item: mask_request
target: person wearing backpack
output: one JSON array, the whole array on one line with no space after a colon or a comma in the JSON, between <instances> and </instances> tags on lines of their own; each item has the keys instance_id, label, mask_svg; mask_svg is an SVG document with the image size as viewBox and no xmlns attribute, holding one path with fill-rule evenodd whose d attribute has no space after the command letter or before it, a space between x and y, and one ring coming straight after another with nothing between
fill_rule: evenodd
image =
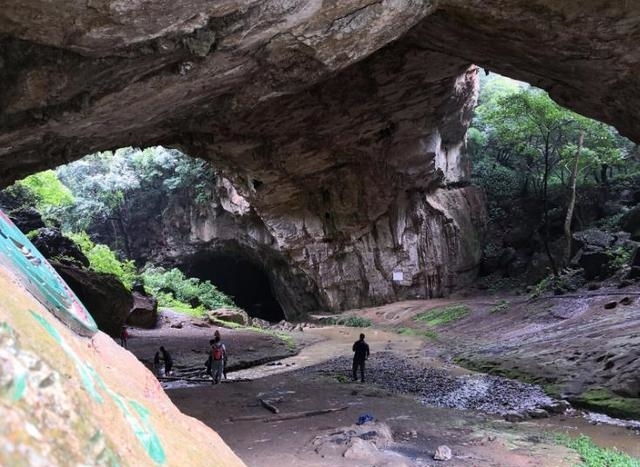
<instances>
[{"instance_id":1,"label":"person wearing backpack","mask_svg":"<svg viewBox=\"0 0 640 467\"><path fill-rule=\"evenodd\" d=\"M213 380L212 384L218 384L222 377L224 369L226 358L226 349L225 345L221 341L220 335L217 331L214 335L213 342L211 346L211 369Z\"/></svg>"}]
</instances>

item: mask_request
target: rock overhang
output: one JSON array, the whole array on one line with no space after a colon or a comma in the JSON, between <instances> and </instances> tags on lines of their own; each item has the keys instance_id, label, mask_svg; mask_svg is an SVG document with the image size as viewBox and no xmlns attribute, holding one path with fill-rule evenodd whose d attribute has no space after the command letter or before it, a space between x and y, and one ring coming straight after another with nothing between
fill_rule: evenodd
<instances>
[{"instance_id":1,"label":"rock overhang","mask_svg":"<svg viewBox=\"0 0 640 467\"><path fill-rule=\"evenodd\" d=\"M3 167L2 185L44 166L52 166L100 149L157 143L187 144L193 139L216 139L225 129L226 117L239 118L263 106L275 108L281 96L306 94L309 89L373 55L381 54L390 43L403 43L408 47L442 53L436 60L424 60L423 73L441 72L443 79L459 76L466 64L476 63L548 89L555 98L579 111L617 125L630 138L640 135L631 104L637 97L640 54L636 49L640 8L629 2L619 6L598 0L586 2L510 1L471 2L455 0L432 2L389 1L289 2L228 1L212 3L199 0L175 2L69 2L64 11L49 2L7 2L0 14L2 69L0 163ZM188 131L194 120L211 123L205 134ZM392 81L397 63L388 53L386 72Z\"/></svg>"},{"instance_id":2,"label":"rock overhang","mask_svg":"<svg viewBox=\"0 0 640 467\"><path fill-rule=\"evenodd\" d=\"M511 0L414 2L399 0L318 2L295 1L157 2L71 2L64 12L46 2L9 1L0 15L0 77L5 85L0 91L0 186L42 168L55 166L94 151L130 145L172 144L213 162L262 222L269 244L305 273L324 295L318 301L333 309L410 297L439 295L457 284L456 274L471 271L478 257L477 244L467 241L482 224L480 196L465 185L464 140L477 92L475 63L543 87L562 103L616 125L628 136L640 138L633 102L638 98L638 43L640 7L633 4L615 5L600 0L563 2ZM395 271L406 279L396 284L389 279ZM355 293L345 290L358 283Z\"/></svg>"}]
</instances>

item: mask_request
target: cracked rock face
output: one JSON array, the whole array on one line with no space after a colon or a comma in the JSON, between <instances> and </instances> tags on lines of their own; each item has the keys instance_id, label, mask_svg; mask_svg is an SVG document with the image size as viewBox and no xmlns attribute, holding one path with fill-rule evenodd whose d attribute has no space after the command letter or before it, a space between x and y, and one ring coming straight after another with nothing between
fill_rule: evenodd
<instances>
[{"instance_id":1,"label":"cracked rock face","mask_svg":"<svg viewBox=\"0 0 640 467\"><path fill-rule=\"evenodd\" d=\"M237 193L232 205L243 199L258 219L270 249L282 257L313 292L318 306L338 309L411 297L443 295L472 275L480 254L474 239L483 221L482 197L474 188L465 185L464 137L475 101L477 64L545 88L565 105L618 126L628 137L640 137L634 103L639 99L639 6L633 2L523 0L359 1L155 1L69 1L63 9L51 2L7 0L0 17L0 186L32 172L73 160L91 152L130 145L179 146L189 154L211 160Z\"/></svg>"}]
</instances>

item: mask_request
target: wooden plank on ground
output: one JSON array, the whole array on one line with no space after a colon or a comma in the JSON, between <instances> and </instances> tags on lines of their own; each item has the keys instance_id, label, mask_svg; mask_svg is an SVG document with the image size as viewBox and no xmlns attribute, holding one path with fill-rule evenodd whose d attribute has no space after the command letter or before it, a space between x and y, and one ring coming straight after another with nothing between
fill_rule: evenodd
<instances>
[{"instance_id":1,"label":"wooden plank on ground","mask_svg":"<svg viewBox=\"0 0 640 467\"><path fill-rule=\"evenodd\" d=\"M260 398L259 401L263 407L275 414L277 414L280 412L278 408L267 401L265 400Z\"/></svg>"},{"instance_id":2,"label":"wooden plank on ground","mask_svg":"<svg viewBox=\"0 0 640 467\"><path fill-rule=\"evenodd\" d=\"M346 410L349 406L342 406L344 407L323 409L308 411L284 413L278 415L266 417L263 415L252 415L248 416L232 417L227 420L232 422L241 421L258 421L269 422L301 418L320 415L342 411Z\"/></svg>"}]
</instances>

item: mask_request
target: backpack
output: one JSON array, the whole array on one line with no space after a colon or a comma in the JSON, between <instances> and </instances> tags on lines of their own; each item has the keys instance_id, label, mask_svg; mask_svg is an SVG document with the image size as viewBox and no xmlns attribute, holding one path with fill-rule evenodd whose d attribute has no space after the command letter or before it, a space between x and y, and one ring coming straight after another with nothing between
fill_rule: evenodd
<instances>
[{"instance_id":1,"label":"backpack","mask_svg":"<svg viewBox=\"0 0 640 467\"><path fill-rule=\"evenodd\" d=\"M212 354L213 360L222 360L223 356L223 348L221 344L214 344L212 347Z\"/></svg>"}]
</instances>

